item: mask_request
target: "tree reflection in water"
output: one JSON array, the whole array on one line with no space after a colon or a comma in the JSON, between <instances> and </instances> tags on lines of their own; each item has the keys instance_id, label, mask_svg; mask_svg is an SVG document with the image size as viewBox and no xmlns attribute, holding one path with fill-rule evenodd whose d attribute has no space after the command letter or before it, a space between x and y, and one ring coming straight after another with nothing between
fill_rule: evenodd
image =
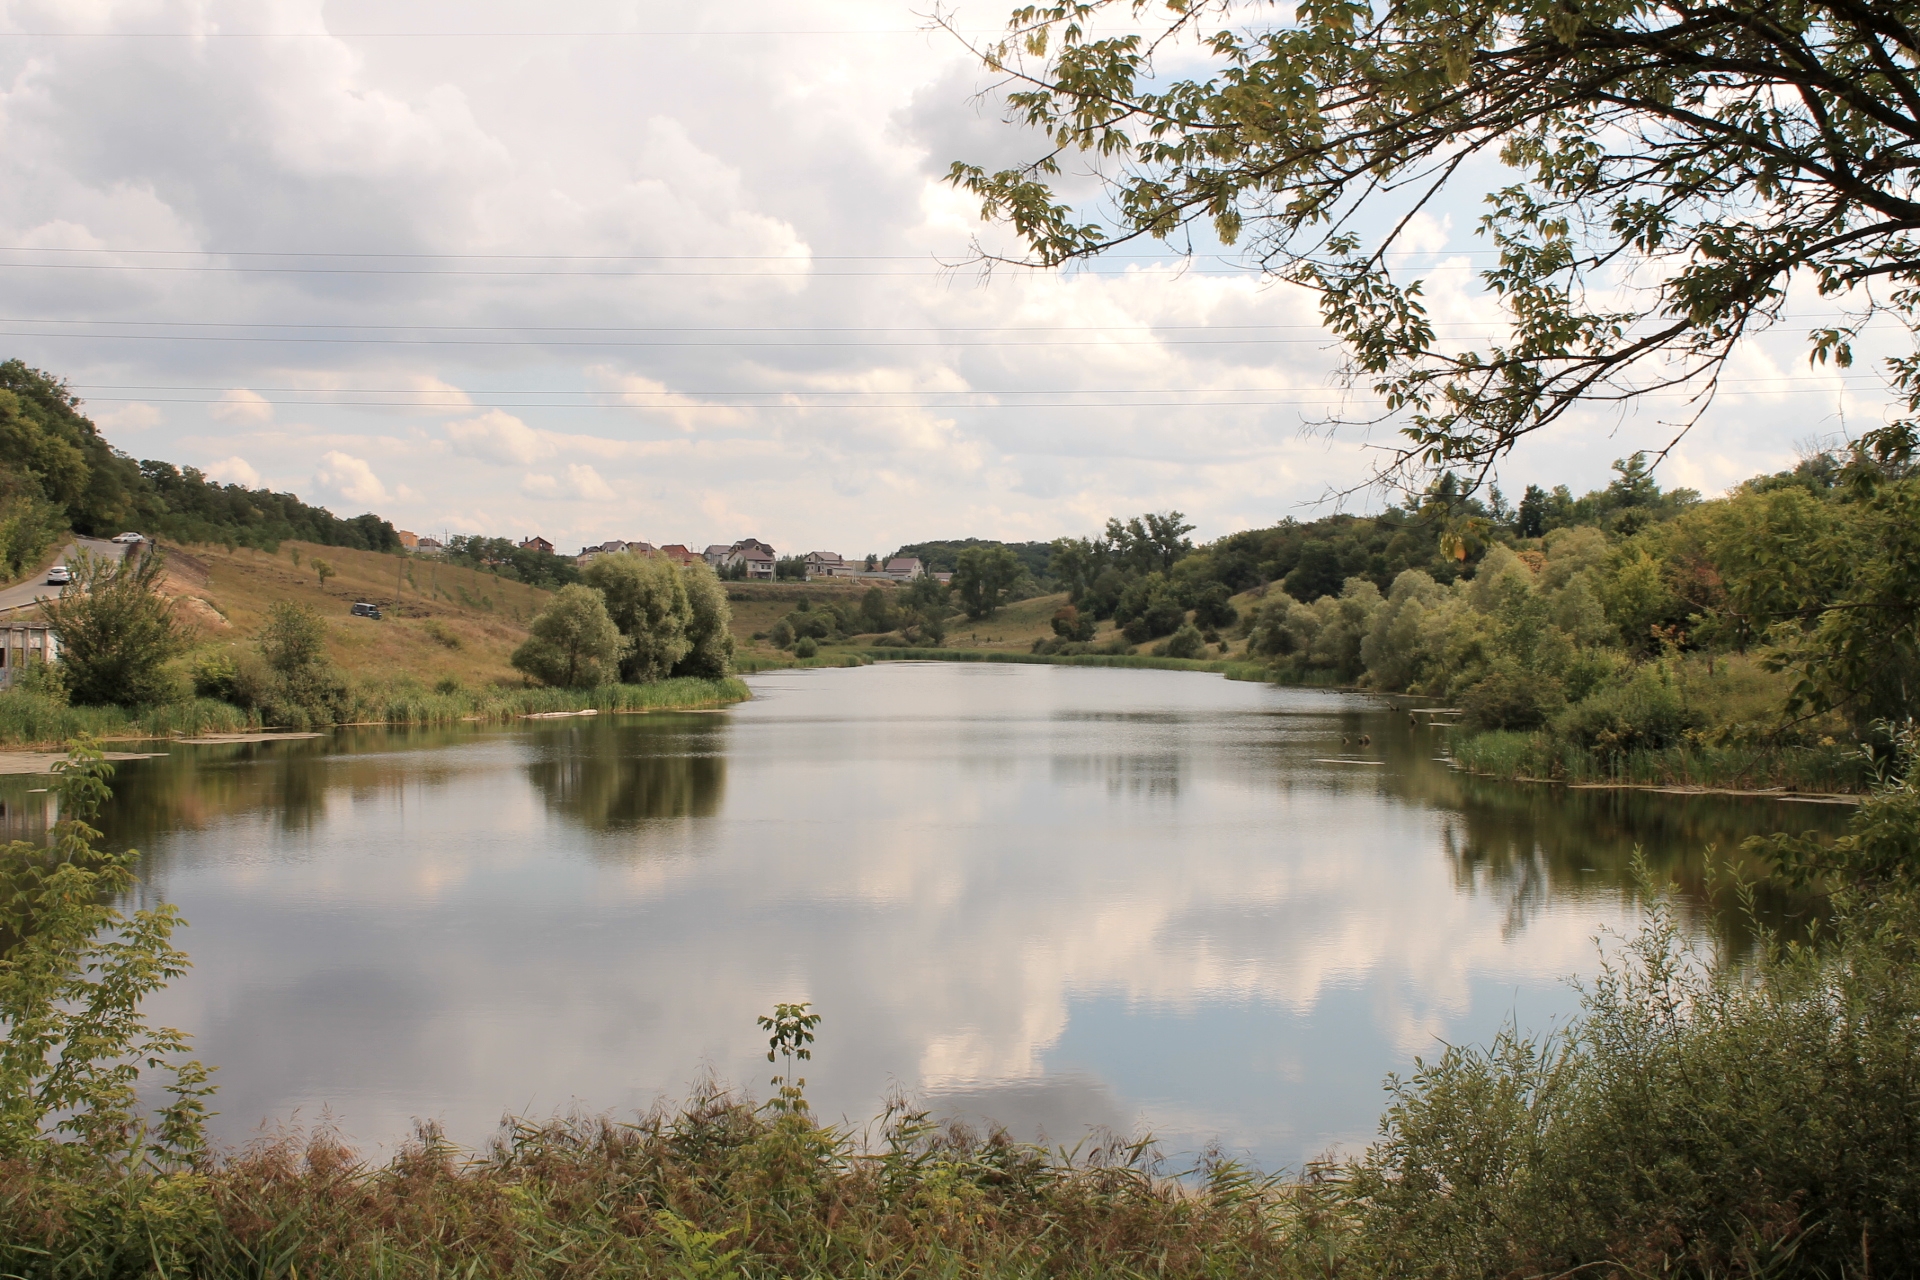
<instances>
[{"instance_id":1,"label":"tree reflection in water","mask_svg":"<svg viewBox=\"0 0 1920 1280\"><path fill-rule=\"evenodd\" d=\"M725 717L665 714L583 722L540 730L536 735L533 760L526 765L527 775L549 807L590 830L607 832L653 820L711 816L718 812L726 790Z\"/></svg>"}]
</instances>

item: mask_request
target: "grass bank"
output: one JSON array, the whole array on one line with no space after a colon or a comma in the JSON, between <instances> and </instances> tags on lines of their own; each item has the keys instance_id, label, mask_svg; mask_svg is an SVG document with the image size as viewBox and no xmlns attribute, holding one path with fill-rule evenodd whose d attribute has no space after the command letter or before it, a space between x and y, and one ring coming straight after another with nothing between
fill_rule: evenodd
<instances>
[{"instance_id":1,"label":"grass bank","mask_svg":"<svg viewBox=\"0 0 1920 1280\"><path fill-rule=\"evenodd\" d=\"M1144 655L1107 654L1047 655L1004 651L945 648L871 648L860 651L875 661L921 661L976 662L1179 670L1223 674L1235 679L1272 680L1272 674L1261 664L1222 659L1218 660L1182 659Z\"/></svg>"},{"instance_id":2,"label":"grass bank","mask_svg":"<svg viewBox=\"0 0 1920 1280\"><path fill-rule=\"evenodd\" d=\"M526 715L591 709L614 713L715 707L746 700L751 693L739 679L672 679L646 685L611 685L589 690L488 686L472 690L434 691L404 677L384 684L360 684L351 691L351 710L343 722L353 724L421 725L509 721ZM76 707L31 692L14 690L0 694L0 745L15 747L57 747L82 734L105 740L181 738L266 728L258 715L211 698L140 708Z\"/></svg>"},{"instance_id":3,"label":"grass bank","mask_svg":"<svg viewBox=\"0 0 1920 1280\"><path fill-rule=\"evenodd\" d=\"M1873 778L1869 761L1857 747L1843 744L1780 747L1769 749L1692 745L1604 752L1584 748L1541 732L1492 731L1476 733L1458 729L1449 747L1458 765L1477 774L1512 781L1548 781L1575 784L1657 787L1697 787L1726 790L1850 794L1864 792Z\"/></svg>"}]
</instances>

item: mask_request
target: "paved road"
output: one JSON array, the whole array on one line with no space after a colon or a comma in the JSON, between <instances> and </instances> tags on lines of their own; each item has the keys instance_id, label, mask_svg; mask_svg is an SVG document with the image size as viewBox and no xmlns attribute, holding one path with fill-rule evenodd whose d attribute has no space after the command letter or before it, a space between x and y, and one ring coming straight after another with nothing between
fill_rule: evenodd
<instances>
[{"instance_id":1,"label":"paved road","mask_svg":"<svg viewBox=\"0 0 1920 1280\"><path fill-rule=\"evenodd\" d=\"M47 585L43 574L14 586L0 589L0 612L30 604L38 597L59 595L60 588ZM120 559L128 547L107 540L80 538L66 546L59 562L67 562L83 550L98 556Z\"/></svg>"}]
</instances>

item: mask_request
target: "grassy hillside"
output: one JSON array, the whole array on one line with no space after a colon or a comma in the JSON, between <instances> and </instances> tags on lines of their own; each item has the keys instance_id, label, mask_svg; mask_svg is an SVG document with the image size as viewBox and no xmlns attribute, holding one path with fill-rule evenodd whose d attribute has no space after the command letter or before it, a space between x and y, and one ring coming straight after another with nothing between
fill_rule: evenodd
<instances>
[{"instance_id":1,"label":"grassy hillside","mask_svg":"<svg viewBox=\"0 0 1920 1280\"><path fill-rule=\"evenodd\" d=\"M311 606L328 619L328 655L357 677L408 675L430 687L448 679L469 686L523 682L507 661L513 649L526 637L526 624L548 601L551 593L485 573L420 559L286 541L275 554L248 549L166 546L169 570L162 589L180 601L179 614L194 625L202 648L247 644L272 603L286 599ZM379 605L386 616L378 622L351 616L351 604L363 600ZM334 570L323 586L314 566L317 558Z\"/></svg>"}]
</instances>

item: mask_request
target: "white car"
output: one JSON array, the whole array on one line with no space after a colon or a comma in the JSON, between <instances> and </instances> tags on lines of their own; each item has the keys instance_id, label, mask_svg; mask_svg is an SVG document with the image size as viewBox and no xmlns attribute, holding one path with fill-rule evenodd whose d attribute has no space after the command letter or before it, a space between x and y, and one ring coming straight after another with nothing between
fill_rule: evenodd
<instances>
[{"instance_id":1,"label":"white car","mask_svg":"<svg viewBox=\"0 0 1920 1280\"><path fill-rule=\"evenodd\" d=\"M72 582L72 574L70 569L67 565L61 564L50 568L46 580L46 585L66 585Z\"/></svg>"},{"instance_id":2,"label":"white car","mask_svg":"<svg viewBox=\"0 0 1920 1280\"><path fill-rule=\"evenodd\" d=\"M125 532L110 540L117 544L143 544L146 540L142 534L135 532Z\"/></svg>"}]
</instances>

